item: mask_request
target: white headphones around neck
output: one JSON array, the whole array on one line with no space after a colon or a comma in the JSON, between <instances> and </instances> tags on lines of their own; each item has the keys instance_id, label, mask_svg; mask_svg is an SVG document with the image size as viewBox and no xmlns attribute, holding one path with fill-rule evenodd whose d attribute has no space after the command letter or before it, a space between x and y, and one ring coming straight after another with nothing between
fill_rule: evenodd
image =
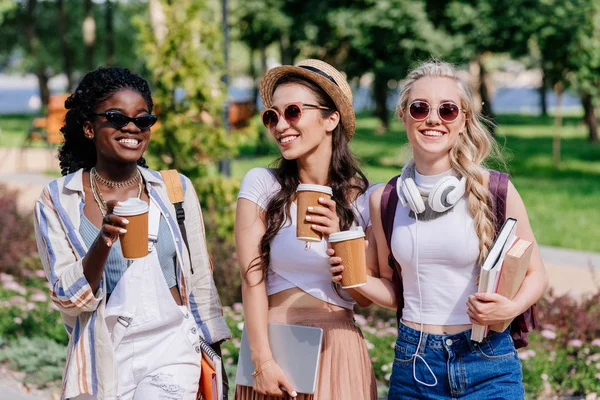
<instances>
[{"instance_id":1,"label":"white headphones around neck","mask_svg":"<svg viewBox=\"0 0 600 400\"><path fill-rule=\"evenodd\" d=\"M454 176L446 176L440 179L429 193L423 191L418 188L412 177L407 176L412 168L414 172L414 161L411 160L404 168L396 186L397 193L402 206L408 205L415 214L421 214L427 209L423 198L427 196L427 202L430 208L434 211L440 213L447 211L455 205L465 193L466 189L466 178L462 177L460 180Z\"/></svg>"}]
</instances>

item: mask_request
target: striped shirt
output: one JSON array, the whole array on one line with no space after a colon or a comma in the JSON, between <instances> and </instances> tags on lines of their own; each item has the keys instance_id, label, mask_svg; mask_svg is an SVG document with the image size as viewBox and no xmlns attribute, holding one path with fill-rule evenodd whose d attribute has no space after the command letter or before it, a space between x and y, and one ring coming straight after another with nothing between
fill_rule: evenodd
<instances>
[{"instance_id":1,"label":"striped shirt","mask_svg":"<svg viewBox=\"0 0 600 400\"><path fill-rule=\"evenodd\" d=\"M82 261L88 250L79 231L84 204L83 169L51 182L43 191L35 206L35 230L39 254L51 287L50 291L51 299L60 310L69 338L67 361L63 377L62 399L68 399L87 393L103 400L115 400L117 395L117 371L112 343L104 318L106 303L106 280L104 276L101 286L94 293L83 273ZM159 208L162 215L167 221L176 246L177 258L176 270L177 281L183 301L194 316L203 338L211 344L230 337L212 274L212 268L207 250L202 215L197 196L189 178L180 175L185 195L183 206L186 217L185 222L193 266L194 274L191 273L190 259L179 229L174 208L169 199L165 184L158 172L138 167L145 181L150 198Z\"/></svg>"}]
</instances>

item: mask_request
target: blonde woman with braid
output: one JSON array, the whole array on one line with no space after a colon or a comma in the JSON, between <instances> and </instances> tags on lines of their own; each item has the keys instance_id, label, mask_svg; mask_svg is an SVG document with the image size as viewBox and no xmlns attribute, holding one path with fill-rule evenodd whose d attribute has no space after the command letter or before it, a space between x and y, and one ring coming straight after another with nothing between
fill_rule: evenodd
<instances>
[{"instance_id":1,"label":"blonde woman with braid","mask_svg":"<svg viewBox=\"0 0 600 400\"><path fill-rule=\"evenodd\" d=\"M488 325L511 319L524 320L524 314L544 293L548 280L522 199L506 175L486 170L482 164L490 152L497 152L496 145L476 109L469 85L450 64L435 61L422 64L407 75L396 110L406 130L414 155L395 182L376 190L369 200L374 234L368 252L377 252L378 266L370 266L376 276L369 276L367 285L355 290L381 306L398 310L400 321L388 399L519 399L524 397L521 366L514 346L525 344L527 329L517 324L501 333L491 332L480 344L469 340L472 323ZM518 219L516 236L534 242L534 250L525 280L513 301L498 294L476 294L480 266L493 242L498 222L503 222L503 216ZM332 280L338 283L342 269L341 260L329 249ZM497 200L497 178L505 182L505 208ZM388 257L396 261L399 282L393 282L393 269L389 267ZM398 200L397 206L388 207L391 192Z\"/></svg>"}]
</instances>

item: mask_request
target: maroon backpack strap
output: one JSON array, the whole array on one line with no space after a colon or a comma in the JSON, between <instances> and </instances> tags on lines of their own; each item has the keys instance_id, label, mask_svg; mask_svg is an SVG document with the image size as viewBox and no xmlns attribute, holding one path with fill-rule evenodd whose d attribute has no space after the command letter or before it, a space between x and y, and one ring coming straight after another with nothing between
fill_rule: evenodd
<instances>
[{"instance_id":1,"label":"maroon backpack strap","mask_svg":"<svg viewBox=\"0 0 600 400\"><path fill-rule=\"evenodd\" d=\"M391 241L396 208L399 200L396 188L397 181L401 175L398 175L390 180L385 187L382 194L380 206L381 221L389 252L388 260L388 264L393 271L392 283L395 289L397 300L397 309L396 314L397 322L399 323L404 304L403 297L403 287L401 277L401 268L399 264L394 258L391 247Z\"/></svg>"},{"instance_id":2,"label":"maroon backpack strap","mask_svg":"<svg viewBox=\"0 0 600 400\"><path fill-rule=\"evenodd\" d=\"M492 209L495 219L495 229L497 234L501 228L506 218L506 202L508 189L509 177L507 174L492 170L490 173L489 187ZM528 332L537 328L538 323L535 311L535 304L522 314L516 317L511 324L510 329L511 335L517 349L528 345Z\"/></svg>"},{"instance_id":3,"label":"maroon backpack strap","mask_svg":"<svg viewBox=\"0 0 600 400\"><path fill-rule=\"evenodd\" d=\"M384 188L381 199L381 204L380 208L381 218L383 228L387 244L391 255L391 240L396 207L399 200L396 189L397 180L399 179L399 175L391 179Z\"/></svg>"}]
</instances>

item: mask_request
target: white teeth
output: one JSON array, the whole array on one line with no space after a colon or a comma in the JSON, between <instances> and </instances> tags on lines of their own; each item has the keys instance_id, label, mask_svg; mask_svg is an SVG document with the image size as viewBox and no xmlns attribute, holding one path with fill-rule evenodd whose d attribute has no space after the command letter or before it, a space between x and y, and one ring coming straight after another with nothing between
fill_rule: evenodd
<instances>
[{"instance_id":1,"label":"white teeth","mask_svg":"<svg viewBox=\"0 0 600 400\"><path fill-rule=\"evenodd\" d=\"M282 143L287 143L292 141L296 139L298 137L296 136L286 136L288 137L281 138L280 141Z\"/></svg>"},{"instance_id":2,"label":"white teeth","mask_svg":"<svg viewBox=\"0 0 600 400\"><path fill-rule=\"evenodd\" d=\"M120 143L136 145L140 142L139 141L134 139L120 139L119 141Z\"/></svg>"},{"instance_id":3,"label":"white teeth","mask_svg":"<svg viewBox=\"0 0 600 400\"><path fill-rule=\"evenodd\" d=\"M428 130L423 132L422 133L426 136L440 137L444 135L441 132L432 130Z\"/></svg>"}]
</instances>

